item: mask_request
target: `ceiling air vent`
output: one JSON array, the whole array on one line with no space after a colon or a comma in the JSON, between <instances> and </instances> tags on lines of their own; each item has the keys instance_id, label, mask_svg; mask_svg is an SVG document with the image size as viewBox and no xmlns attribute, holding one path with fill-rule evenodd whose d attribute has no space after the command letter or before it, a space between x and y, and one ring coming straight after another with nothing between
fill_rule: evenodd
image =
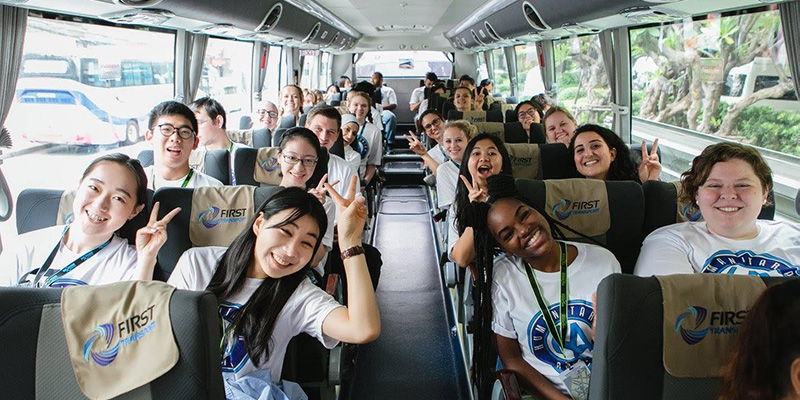
<instances>
[{"instance_id":1,"label":"ceiling air vent","mask_svg":"<svg viewBox=\"0 0 800 400\"><path fill-rule=\"evenodd\" d=\"M162 24L174 16L174 14L169 11L157 9L131 9L123 11L102 15L100 15L100 18L114 23L123 24L150 25L160 25Z\"/></svg>"},{"instance_id":2,"label":"ceiling air vent","mask_svg":"<svg viewBox=\"0 0 800 400\"><path fill-rule=\"evenodd\" d=\"M565 30L571 34L583 34L600 33L601 29L590 27L576 23L565 23L560 27Z\"/></svg>"},{"instance_id":3,"label":"ceiling air vent","mask_svg":"<svg viewBox=\"0 0 800 400\"><path fill-rule=\"evenodd\" d=\"M485 44L478 36L474 30L470 30L472 36L476 43L477 43L480 45L485 45Z\"/></svg>"},{"instance_id":4,"label":"ceiling air vent","mask_svg":"<svg viewBox=\"0 0 800 400\"><path fill-rule=\"evenodd\" d=\"M301 42L306 43L311 41L315 39L320 30L321 24L320 22L317 22L312 28L308 35Z\"/></svg>"},{"instance_id":5,"label":"ceiling air vent","mask_svg":"<svg viewBox=\"0 0 800 400\"><path fill-rule=\"evenodd\" d=\"M226 23L219 23L205 26L192 30L193 32L198 33L202 33L212 35L225 36L230 34L237 29L232 24Z\"/></svg>"},{"instance_id":6,"label":"ceiling air vent","mask_svg":"<svg viewBox=\"0 0 800 400\"><path fill-rule=\"evenodd\" d=\"M502 37L497 34L495 30L489 22L484 22L485 28L489 36L496 41L500 41L504 40Z\"/></svg>"},{"instance_id":7,"label":"ceiling air vent","mask_svg":"<svg viewBox=\"0 0 800 400\"><path fill-rule=\"evenodd\" d=\"M669 13L653 9L649 7L631 7L625 9L620 12L620 15L635 22L642 23L652 23L673 21L674 20L683 18L683 15L678 15L675 13Z\"/></svg>"},{"instance_id":8,"label":"ceiling air vent","mask_svg":"<svg viewBox=\"0 0 800 400\"><path fill-rule=\"evenodd\" d=\"M283 8L282 3L276 3L269 11L264 18L259 26L254 31L261 32L267 32L276 26L280 19L282 14Z\"/></svg>"},{"instance_id":9,"label":"ceiling air vent","mask_svg":"<svg viewBox=\"0 0 800 400\"><path fill-rule=\"evenodd\" d=\"M546 23L544 21L539 13L533 5L528 1L524 1L522 6L524 15L529 25L535 29L541 31L548 30L552 28Z\"/></svg>"},{"instance_id":10,"label":"ceiling air vent","mask_svg":"<svg viewBox=\"0 0 800 400\"><path fill-rule=\"evenodd\" d=\"M332 38L325 46L326 47L334 45L338 39L340 35L340 32L336 32Z\"/></svg>"},{"instance_id":11,"label":"ceiling air vent","mask_svg":"<svg viewBox=\"0 0 800 400\"><path fill-rule=\"evenodd\" d=\"M113 3L125 6L141 8L146 7L151 7L161 2L163 0L113 0Z\"/></svg>"}]
</instances>

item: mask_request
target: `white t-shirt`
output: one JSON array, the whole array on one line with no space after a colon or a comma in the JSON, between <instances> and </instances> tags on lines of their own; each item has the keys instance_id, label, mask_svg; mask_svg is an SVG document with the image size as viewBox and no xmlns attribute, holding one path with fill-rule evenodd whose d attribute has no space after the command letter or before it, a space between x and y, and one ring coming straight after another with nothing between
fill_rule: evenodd
<instances>
[{"instance_id":1,"label":"white t-shirt","mask_svg":"<svg viewBox=\"0 0 800 400\"><path fill-rule=\"evenodd\" d=\"M182 187L184 181L186 176L180 178L176 180L168 180L162 179L159 175L154 173L154 166L150 166L145 169L146 176L148 177L148 188L155 190L164 187ZM194 171L191 178L185 187L187 188L208 187L214 187L223 186L222 182L210 176L198 171Z\"/></svg>"},{"instance_id":2,"label":"white t-shirt","mask_svg":"<svg viewBox=\"0 0 800 400\"><path fill-rule=\"evenodd\" d=\"M48 277L56 273L83 255L73 252L63 244L62 237L65 226L61 225L44 228L11 239L0 257L0 286L16 286L21 278L27 274L27 281L33 282L36 274L28 274L30 272L41 267L57 244L59 244L59 249L45 276ZM52 287L61 287L81 285L101 285L134 279L137 265L137 254L135 248L128 244L127 240L114 235L107 246L54 282ZM44 277L40 282L44 283Z\"/></svg>"},{"instance_id":3,"label":"white t-shirt","mask_svg":"<svg viewBox=\"0 0 800 400\"><path fill-rule=\"evenodd\" d=\"M384 107L391 105L397 105L397 98L394 90L390 87L383 85L385 86L381 86L381 92L382 98L381 105Z\"/></svg>"},{"instance_id":4,"label":"white t-shirt","mask_svg":"<svg viewBox=\"0 0 800 400\"><path fill-rule=\"evenodd\" d=\"M409 102L410 105L420 103L424 100L424 95L425 87L423 86L414 89L411 94Z\"/></svg>"},{"instance_id":5,"label":"white t-shirt","mask_svg":"<svg viewBox=\"0 0 800 400\"><path fill-rule=\"evenodd\" d=\"M458 211L457 203L454 198L453 202L448 210L446 218L446 223L448 228L447 247L447 252L449 260L455 262L452 257L452 250L456 242L459 238L459 235L457 227L457 222L456 218Z\"/></svg>"},{"instance_id":6,"label":"white t-shirt","mask_svg":"<svg viewBox=\"0 0 800 400\"><path fill-rule=\"evenodd\" d=\"M375 107L371 107L371 114L373 121L372 123L377 127L379 131L383 131L383 124L382 119L381 112L376 109Z\"/></svg>"},{"instance_id":7,"label":"white t-shirt","mask_svg":"<svg viewBox=\"0 0 800 400\"><path fill-rule=\"evenodd\" d=\"M438 206L440 209L449 207L455 199L455 194L459 177L459 168L452 160L441 164L437 167L436 185L438 200Z\"/></svg>"},{"instance_id":8,"label":"white t-shirt","mask_svg":"<svg viewBox=\"0 0 800 400\"><path fill-rule=\"evenodd\" d=\"M291 338L303 332L315 337L327 348L333 348L339 341L322 334L322 323L330 312L341 306L328 294L311 283L308 279L304 278L278 315L271 338L269 359L257 368L247 353L243 338L239 336L222 362L223 378L238 379L258 369L271 371L273 382L279 383L287 345ZM218 261L226 251L226 247L200 247L187 250L180 258L167 283L181 289L201 291L206 289L217 267ZM226 329L234 313L243 306L263 281L258 279L247 278L244 286L236 295L221 302L220 313Z\"/></svg>"},{"instance_id":9,"label":"white t-shirt","mask_svg":"<svg viewBox=\"0 0 800 400\"><path fill-rule=\"evenodd\" d=\"M357 175L358 170L353 168L352 165L337 155L333 154L329 154L328 175L328 182L340 181L335 185L333 185L334 189L343 197L347 195L346 191L350 183L351 178L353 175ZM358 179L356 183L356 193L360 193L360 179Z\"/></svg>"},{"instance_id":10,"label":"white t-shirt","mask_svg":"<svg viewBox=\"0 0 800 400\"><path fill-rule=\"evenodd\" d=\"M641 276L699 273L715 273L770 276L797 276L800 269L800 224L785 222L756 220L760 232L754 239L740 240L733 240L709 233L705 221L677 223L660 228L648 235L643 244L633 274Z\"/></svg>"},{"instance_id":11,"label":"white t-shirt","mask_svg":"<svg viewBox=\"0 0 800 400\"><path fill-rule=\"evenodd\" d=\"M346 145L344 148L345 161L355 170L359 170L361 163L361 157L359 153L351 148L351 147ZM363 175L359 175L360 178L363 178Z\"/></svg>"},{"instance_id":12,"label":"white t-shirt","mask_svg":"<svg viewBox=\"0 0 800 400\"><path fill-rule=\"evenodd\" d=\"M502 256L495 258L492 290L493 312L492 331L509 339L517 339L526 362L551 381L553 385L567 395L567 389L559 375L567 366L581 360L591 367L593 344L591 337L591 327L595 316L592 298L601 280L611 274L620 272L620 265L611 252L598 246L572 242L566 242L577 247L579 255L567 268L569 305L567 314L569 329L563 354L550 332L534 295L521 258ZM555 323L559 326L560 272L547 273L533 270Z\"/></svg>"},{"instance_id":13,"label":"white t-shirt","mask_svg":"<svg viewBox=\"0 0 800 400\"><path fill-rule=\"evenodd\" d=\"M361 160L359 166L359 176L363 177L365 173L367 165L374 165L379 166L381 163L383 150L382 147L382 135L375 125L367 122L363 126L363 130L357 138L359 142L359 152Z\"/></svg>"},{"instance_id":14,"label":"white t-shirt","mask_svg":"<svg viewBox=\"0 0 800 400\"><path fill-rule=\"evenodd\" d=\"M449 159L445 152L443 146L437 144L429 150L428 153L438 164L442 164Z\"/></svg>"}]
</instances>

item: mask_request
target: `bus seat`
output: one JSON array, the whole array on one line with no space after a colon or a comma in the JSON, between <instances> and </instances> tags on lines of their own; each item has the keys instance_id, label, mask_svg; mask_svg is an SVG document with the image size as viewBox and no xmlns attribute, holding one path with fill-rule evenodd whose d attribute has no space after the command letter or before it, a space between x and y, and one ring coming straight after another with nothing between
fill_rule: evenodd
<instances>
[{"instance_id":1,"label":"bus seat","mask_svg":"<svg viewBox=\"0 0 800 400\"><path fill-rule=\"evenodd\" d=\"M678 200L680 187L679 182L647 181L642 184L645 202L645 211L643 229L643 238L655 230L661 227L679 222L702 220L702 216L699 211L687 204L679 203ZM758 215L758 219L773 220L775 213L775 207L774 203L762 207L761 213ZM774 199L774 191L770 191L769 199Z\"/></svg>"},{"instance_id":2,"label":"bus seat","mask_svg":"<svg viewBox=\"0 0 800 400\"><path fill-rule=\"evenodd\" d=\"M330 100L330 106L337 107L341 105L341 100Z\"/></svg>"},{"instance_id":3,"label":"bus seat","mask_svg":"<svg viewBox=\"0 0 800 400\"><path fill-rule=\"evenodd\" d=\"M597 304L595 308L597 319L589 400L612 399L618 400L649 399L680 400L710 399L717 397L721 382L720 378L680 378L670 375L663 366L663 296L659 282L655 277L645 278L622 274L614 274L604 279L597 289ZM793 278L768 277L763 279L768 286Z\"/></svg>"},{"instance_id":4,"label":"bus seat","mask_svg":"<svg viewBox=\"0 0 800 400\"><path fill-rule=\"evenodd\" d=\"M304 127L306 126L307 118L308 113L304 113L300 115L299 121L297 126Z\"/></svg>"},{"instance_id":5,"label":"bus seat","mask_svg":"<svg viewBox=\"0 0 800 400\"><path fill-rule=\"evenodd\" d=\"M192 210L195 188L160 188L154 195L153 201L160 201L159 218L161 218L176 207L181 207L181 211L177 214L167 226L168 239L158 254L158 266L154 273L154 279L166 280L173 270L178 260L184 251L194 246L190 237L190 221L192 217ZM254 201L254 207L258 207L270 196L282 188L277 186L257 187L253 195ZM239 187L229 186L213 188L225 198L227 193L232 193ZM210 238L214 239L215 234L211 227L207 233ZM226 238L217 237L217 239L231 241L233 237L224 237ZM252 216L252 211L242 216L248 219Z\"/></svg>"},{"instance_id":6,"label":"bus seat","mask_svg":"<svg viewBox=\"0 0 800 400\"><path fill-rule=\"evenodd\" d=\"M4 385L3 394L5 398L27 399L42 398L86 398L79 386L74 374L64 333L60 308L62 289L31 290L26 288L0 288L0 339L7 344L0 348L0 355L6 364L2 374ZM172 295L169 306L173 334L180 353L178 363L162 376L117 398L172 398L217 399L225 398L220 359L220 321L217 301L211 293L205 292L177 290Z\"/></svg>"},{"instance_id":7,"label":"bus seat","mask_svg":"<svg viewBox=\"0 0 800 400\"><path fill-rule=\"evenodd\" d=\"M147 149L140 151L136 158L138 159L143 167L146 168L154 164L153 154L153 150L151 149Z\"/></svg>"},{"instance_id":8,"label":"bus seat","mask_svg":"<svg viewBox=\"0 0 800 400\"><path fill-rule=\"evenodd\" d=\"M486 111L486 121L489 122L504 122L503 114L501 110L488 110L490 111Z\"/></svg>"},{"instance_id":9,"label":"bus seat","mask_svg":"<svg viewBox=\"0 0 800 400\"><path fill-rule=\"evenodd\" d=\"M296 123L295 116L293 115L288 115L281 117L281 118L279 122L278 128L288 128L286 129L293 127L297 125Z\"/></svg>"},{"instance_id":10,"label":"bus seat","mask_svg":"<svg viewBox=\"0 0 800 400\"><path fill-rule=\"evenodd\" d=\"M506 123L513 122L518 122L518 117L514 109L510 109L505 111L505 119Z\"/></svg>"},{"instance_id":11,"label":"bus seat","mask_svg":"<svg viewBox=\"0 0 800 400\"><path fill-rule=\"evenodd\" d=\"M278 127L275 132L271 139L271 146L266 146L269 147L278 147L282 139L283 135L289 128Z\"/></svg>"},{"instance_id":12,"label":"bus seat","mask_svg":"<svg viewBox=\"0 0 800 400\"><path fill-rule=\"evenodd\" d=\"M262 128L253 130L252 137L252 147L255 148L267 147L271 146L272 135L268 128Z\"/></svg>"},{"instance_id":13,"label":"bus seat","mask_svg":"<svg viewBox=\"0 0 800 400\"><path fill-rule=\"evenodd\" d=\"M331 103L335 102L333 101L340 102L342 101L342 93L333 93L330 97L330 99ZM329 105L333 106L333 104L331 104Z\"/></svg>"},{"instance_id":14,"label":"bus seat","mask_svg":"<svg viewBox=\"0 0 800 400\"><path fill-rule=\"evenodd\" d=\"M575 166L574 161L567 147L560 143L546 143L539 144L541 155L541 179L554 179L577 178L582 178Z\"/></svg>"},{"instance_id":15,"label":"bus seat","mask_svg":"<svg viewBox=\"0 0 800 400\"><path fill-rule=\"evenodd\" d=\"M505 98L505 100L506 104L515 105L518 103L517 97L513 96L509 96Z\"/></svg>"},{"instance_id":16,"label":"bus seat","mask_svg":"<svg viewBox=\"0 0 800 400\"><path fill-rule=\"evenodd\" d=\"M279 177L273 176L278 180L274 182L264 180L260 181L256 179L255 174L256 168L261 168L258 159L258 154L261 149L247 148L238 148L234 158L234 173L236 177L236 185L266 186L274 186L280 183ZM319 157L320 160L328 160L327 154L321 154ZM270 177L265 180L270 180L275 172L271 172Z\"/></svg>"},{"instance_id":17,"label":"bus seat","mask_svg":"<svg viewBox=\"0 0 800 400\"><path fill-rule=\"evenodd\" d=\"M489 105L488 111L489 110L498 110L498 111L502 110L503 103L500 101L496 101Z\"/></svg>"},{"instance_id":18,"label":"bus seat","mask_svg":"<svg viewBox=\"0 0 800 400\"><path fill-rule=\"evenodd\" d=\"M306 114L315 106L303 106L301 115L302 114Z\"/></svg>"},{"instance_id":19,"label":"bus seat","mask_svg":"<svg viewBox=\"0 0 800 400\"><path fill-rule=\"evenodd\" d=\"M16 219L17 231L19 235L35 230L66 223L66 219L71 220L71 211L74 198L74 191L68 191L48 189L28 188L19 193L17 200L17 215ZM147 188L147 198L145 202L145 206L137 216L126 222L118 232L119 236L128 240L129 244L135 244L135 236L137 230L147 225L153 202L153 191Z\"/></svg>"},{"instance_id":20,"label":"bus seat","mask_svg":"<svg viewBox=\"0 0 800 400\"><path fill-rule=\"evenodd\" d=\"M452 101L448 100L446 100L441 104L441 108L438 108L441 114L445 119L450 120L449 115L451 112L456 110L456 109Z\"/></svg>"},{"instance_id":21,"label":"bus seat","mask_svg":"<svg viewBox=\"0 0 800 400\"><path fill-rule=\"evenodd\" d=\"M209 150L205 152L204 163L204 167L202 172L218 180L224 184L222 185L231 185L230 158L229 150L223 149L221 150Z\"/></svg>"},{"instance_id":22,"label":"bus seat","mask_svg":"<svg viewBox=\"0 0 800 400\"><path fill-rule=\"evenodd\" d=\"M621 266L622 272L631 273L638 257L642 241L641 233L644 216L644 197L641 186L635 181L604 181L605 189L608 200L608 208L610 219L610 224L604 232L600 232L604 227L597 226L597 233L588 235L604 246L615 255ZM557 207L565 200L566 208L561 210L571 210L570 205L586 202L590 203L598 199L589 194L586 198L576 197L579 186L587 181L581 178L577 179L551 180L547 181L526 179L517 179L516 183L521 195L531 204L541 210L545 210L557 221L583 233L588 233L585 229L577 226L574 218L570 218L570 212L564 216L556 214ZM577 192L574 196L568 197L552 204L546 203L548 186L552 188L557 187L564 193ZM577 237L571 240L589 243L593 242L583 238ZM574 235L562 228L565 234Z\"/></svg>"},{"instance_id":23,"label":"bus seat","mask_svg":"<svg viewBox=\"0 0 800 400\"><path fill-rule=\"evenodd\" d=\"M252 118L248 115L242 115L239 120L239 128L240 130L244 130L251 129L253 125L253 123Z\"/></svg>"},{"instance_id":24,"label":"bus seat","mask_svg":"<svg viewBox=\"0 0 800 400\"><path fill-rule=\"evenodd\" d=\"M532 140L529 140L528 136L525 132L521 122L506 122L504 125L505 137L504 139L506 143L532 143L543 144L546 142L544 133L541 124L531 124L531 134Z\"/></svg>"}]
</instances>

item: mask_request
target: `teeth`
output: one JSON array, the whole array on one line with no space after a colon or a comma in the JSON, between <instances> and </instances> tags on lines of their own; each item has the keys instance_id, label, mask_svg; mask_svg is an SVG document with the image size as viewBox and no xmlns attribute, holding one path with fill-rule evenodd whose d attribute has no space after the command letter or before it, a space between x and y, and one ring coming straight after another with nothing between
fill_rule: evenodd
<instances>
[{"instance_id":1,"label":"teeth","mask_svg":"<svg viewBox=\"0 0 800 400\"><path fill-rule=\"evenodd\" d=\"M272 255L276 262L282 266L287 266L291 263L290 262L282 258L276 254L274 253L272 253Z\"/></svg>"},{"instance_id":2,"label":"teeth","mask_svg":"<svg viewBox=\"0 0 800 400\"><path fill-rule=\"evenodd\" d=\"M592 161L585 162L584 165L587 166L595 164L599 161L595 160L590 160Z\"/></svg>"},{"instance_id":3,"label":"teeth","mask_svg":"<svg viewBox=\"0 0 800 400\"><path fill-rule=\"evenodd\" d=\"M737 207L721 207L720 210L726 212L733 212L738 211L739 208Z\"/></svg>"},{"instance_id":4,"label":"teeth","mask_svg":"<svg viewBox=\"0 0 800 400\"><path fill-rule=\"evenodd\" d=\"M91 219L97 222L101 222L107 220L107 218L104 218L96 215L88 211L87 210L87 214L90 218Z\"/></svg>"},{"instance_id":5,"label":"teeth","mask_svg":"<svg viewBox=\"0 0 800 400\"><path fill-rule=\"evenodd\" d=\"M526 247L529 247L533 245L539 237L541 233L541 230L537 230L534 234L529 240L526 244Z\"/></svg>"}]
</instances>

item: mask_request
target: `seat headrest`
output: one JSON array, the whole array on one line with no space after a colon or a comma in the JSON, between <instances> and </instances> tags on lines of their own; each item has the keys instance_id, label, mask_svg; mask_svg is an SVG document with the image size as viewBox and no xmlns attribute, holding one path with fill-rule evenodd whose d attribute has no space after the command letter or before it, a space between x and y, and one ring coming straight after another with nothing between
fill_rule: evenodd
<instances>
[{"instance_id":1,"label":"seat headrest","mask_svg":"<svg viewBox=\"0 0 800 400\"><path fill-rule=\"evenodd\" d=\"M473 125L476 126L478 133L485 133L494 135L499 137L504 141L504 134L505 128L503 123L495 122L472 122Z\"/></svg>"},{"instance_id":2,"label":"seat headrest","mask_svg":"<svg viewBox=\"0 0 800 400\"><path fill-rule=\"evenodd\" d=\"M540 173L539 168L541 155L539 145L535 144L519 143L505 143L512 165L512 174L515 178L536 179L540 179Z\"/></svg>"},{"instance_id":3,"label":"seat headrest","mask_svg":"<svg viewBox=\"0 0 800 400\"><path fill-rule=\"evenodd\" d=\"M487 115L486 111L464 111L461 118L473 123L480 122L487 122Z\"/></svg>"},{"instance_id":4,"label":"seat headrest","mask_svg":"<svg viewBox=\"0 0 800 400\"><path fill-rule=\"evenodd\" d=\"M557 221L584 235L595 238L604 236L611 226L611 221L607 189L604 181L591 179L565 179L561 180L544 180L546 189L545 206L545 211ZM563 233L569 238L580 238L581 236L566 229Z\"/></svg>"},{"instance_id":5,"label":"seat headrest","mask_svg":"<svg viewBox=\"0 0 800 400\"><path fill-rule=\"evenodd\" d=\"M196 246L228 246L239 233L246 229L248 220L254 213L255 208L254 201L255 187L247 185L230 187L207 187L195 188L193 192L189 232L190 241Z\"/></svg>"},{"instance_id":6,"label":"seat headrest","mask_svg":"<svg viewBox=\"0 0 800 400\"><path fill-rule=\"evenodd\" d=\"M258 183L272 185L279 185L282 179L280 175L280 165L278 159L280 150L276 147L267 147L259 149L256 158L256 163L254 167L254 173L253 177Z\"/></svg>"}]
</instances>

